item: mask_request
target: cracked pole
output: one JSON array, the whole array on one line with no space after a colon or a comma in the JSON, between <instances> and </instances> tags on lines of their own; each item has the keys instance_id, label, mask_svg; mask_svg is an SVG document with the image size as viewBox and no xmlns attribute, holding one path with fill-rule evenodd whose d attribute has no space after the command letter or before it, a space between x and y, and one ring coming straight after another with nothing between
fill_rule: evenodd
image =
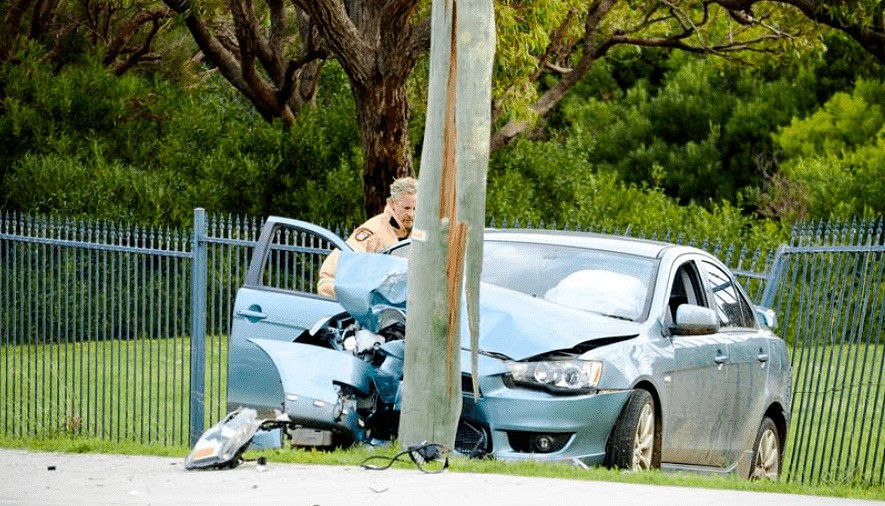
<instances>
[{"instance_id":1,"label":"cracked pole","mask_svg":"<svg viewBox=\"0 0 885 506\"><path fill-rule=\"evenodd\" d=\"M431 64L424 145L422 154L417 213L409 271L408 325L406 339L403 398L399 436L403 448L421 440L453 447L462 404L461 391L461 331L470 332L472 377L476 377L476 349L479 324L478 315L479 276L481 271L486 179L489 152L492 67L495 49L494 0L433 0L432 12ZM465 302L467 310L463 316L460 308Z\"/></svg>"}]
</instances>

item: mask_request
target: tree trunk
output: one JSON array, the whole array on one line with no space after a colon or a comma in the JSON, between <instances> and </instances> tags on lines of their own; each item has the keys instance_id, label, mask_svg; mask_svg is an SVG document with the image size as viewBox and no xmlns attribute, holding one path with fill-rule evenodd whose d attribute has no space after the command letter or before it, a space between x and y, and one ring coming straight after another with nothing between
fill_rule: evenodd
<instances>
[{"instance_id":1,"label":"tree trunk","mask_svg":"<svg viewBox=\"0 0 885 506\"><path fill-rule=\"evenodd\" d=\"M411 153L409 124L410 112L407 96L407 83L408 74L401 76L387 76L383 83L380 79L374 86L361 86L351 81L357 104L357 113L364 155L364 202L367 216L372 216L383 211L390 184L398 177L415 176Z\"/></svg>"}]
</instances>

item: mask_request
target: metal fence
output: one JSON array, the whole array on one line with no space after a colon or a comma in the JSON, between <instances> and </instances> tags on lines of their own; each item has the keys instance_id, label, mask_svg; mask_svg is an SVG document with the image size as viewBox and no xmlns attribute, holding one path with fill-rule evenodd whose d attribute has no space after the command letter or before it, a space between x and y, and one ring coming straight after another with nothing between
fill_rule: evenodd
<instances>
[{"instance_id":1,"label":"metal fence","mask_svg":"<svg viewBox=\"0 0 885 506\"><path fill-rule=\"evenodd\" d=\"M226 339L236 287L240 284L261 224L256 221L220 216L206 219L204 211L196 210L193 231L154 229L109 223L61 220L50 217L12 214L0 215L0 368L4 372L0 377L0 433L10 436L68 434L85 434L105 439L185 445L204 430L204 420L216 420L223 416L226 388Z\"/></svg>"},{"instance_id":2,"label":"metal fence","mask_svg":"<svg viewBox=\"0 0 885 506\"><path fill-rule=\"evenodd\" d=\"M790 244L779 248L761 301L762 305L775 309L781 321L780 334L790 343L793 380L792 420L784 470L789 479L805 483L828 482L882 485L885 472L885 426L883 422L885 354L883 328L885 313L885 250L882 220L874 222L816 223L794 228Z\"/></svg>"},{"instance_id":3,"label":"metal fence","mask_svg":"<svg viewBox=\"0 0 885 506\"><path fill-rule=\"evenodd\" d=\"M85 434L109 440L185 445L225 414L227 340L234 297L244 275L261 226L261 220L207 215L196 209L193 230L150 229L103 222L87 222L11 213L0 215L0 396L0 434L13 437L61 434ZM794 378L793 415L785 465L786 479L807 483L853 481L882 485L885 468L883 428L883 337L885 248L881 223L822 223L796 226L789 244L772 251L751 250L739 244L696 244L716 254L737 273L752 299L777 310L781 334L790 343ZM660 237L679 243L682 238Z\"/></svg>"}]
</instances>

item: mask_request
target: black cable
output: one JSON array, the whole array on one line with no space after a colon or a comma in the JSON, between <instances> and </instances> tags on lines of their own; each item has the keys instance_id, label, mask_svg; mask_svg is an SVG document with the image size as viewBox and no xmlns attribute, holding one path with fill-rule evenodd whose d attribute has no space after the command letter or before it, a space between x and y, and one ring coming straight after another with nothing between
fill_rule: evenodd
<instances>
[{"instance_id":1,"label":"black cable","mask_svg":"<svg viewBox=\"0 0 885 506\"><path fill-rule=\"evenodd\" d=\"M432 461L439 460L441 455L449 453L449 451L445 446L435 443L422 442L409 446L407 450L401 452L392 457L388 457L377 455L368 457L359 465L363 468L369 470L384 470L389 468L404 455L408 455L420 471L426 474L437 474L443 472L448 468L449 464L448 456L444 456L444 464L442 468L434 471L429 471L423 468L421 464ZM382 466L371 465L367 463L372 460L386 460L387 464Z\"/></svg>"}]
</instances>

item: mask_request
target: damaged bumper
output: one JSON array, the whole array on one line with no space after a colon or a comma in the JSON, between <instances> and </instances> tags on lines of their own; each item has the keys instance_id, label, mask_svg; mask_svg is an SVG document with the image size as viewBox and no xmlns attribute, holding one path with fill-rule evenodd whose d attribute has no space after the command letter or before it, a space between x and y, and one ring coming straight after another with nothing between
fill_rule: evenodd
<instances>
[{"instance_id":1,"label":"damaged bumper","mask_svg":"<svg viewBox=\"0 0 885 506\"><path fill-rule=\"evenodd\" d=\"M526 459L552 461L580 461L588 465L601 464L604 458L607 438L631 391L623 390L581 395L556 395L545 392L507 386L501 374L506 368L501 361L481 356L480 365L480 399L475 399L469 386L464 386L462 414L455 449L464 454L493 454L500 459ZM375 419L381 412L396 413L400 407L400 367L392 367L392 374L384 374L388 367L379 367L346 353L310 345L258 339L250 339L273 359L285 394L281 408L292 425L311 431L311 439L299 434L294 441L328 443L328 435L334 435L335 444L370 440L380 433L395 433L396 416Z\"/></svg>"},{"instance_id":2,"label":"damaged bumper","mask_svg":"<svg viewBox=\"0 0 885 506\"><path fill-rule=\"evenodd\" d=\"M310 345L259 339L249 339L270 357L276 367L283 388L284 396L281 408L292 426L329 431L335 435L336 444L354 441L366 441L373 437L369 418L378 414L380 406L398 404L400 376L384 374L385 369L401 372L401 367L392 367L386 363L377 368L364 360L339 351ZM399 362L399 357L390 357L389 361Z\"/></svg>"},{"instance_id":3,"label":"damaged bumper","mask_svg":"<svg viewBox=\"0 0 885 506\"><path fill-rule=\"evenodd\" d=\"M500 459L523 459L572 462L578 460L587 465L601 464L604 458L606 442L613 426L630 394L631 390L615 391L578 396L559 396L537 391L510 388L504 384L501 376L481 378L480 386L481 396L478 400L465 391L461 420L471 425L485 427L490 438L490 452Z\"/></svg>"}]
</instances>

